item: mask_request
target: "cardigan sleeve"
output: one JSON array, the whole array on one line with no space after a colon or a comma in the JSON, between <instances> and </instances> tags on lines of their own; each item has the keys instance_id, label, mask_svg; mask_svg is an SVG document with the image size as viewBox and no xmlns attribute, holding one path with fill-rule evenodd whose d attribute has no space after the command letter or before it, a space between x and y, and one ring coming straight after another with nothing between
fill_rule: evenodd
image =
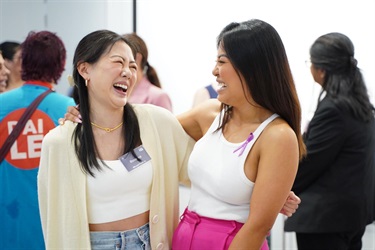
<instances>
[{"instance_id":1,"label":"cardigan sleeve","mask_svg":"<svg viewBox=\"0 0 375 250\"><path fill-rule=\"evenodd\" d=\"M43 140L41 152L40 164L37 177L37 183L38 199L40 215L42 228L44 239L46 242L46 236L45 238L46 233L47 221L47 213L48 193L47 182L48 180L47 175L48 177L48 173L49 151L49 140L48 133L44 138Z\"/></svg>"},{"instance_id":2,"label":"cardigan sleeve","mask_svg":"<svg viewBox=\"0 0 375 250\"><path fill-rule=\"evenodd\" d=\"M43 139L40 164L38 175L38 199L43 233L46 249L90 249L90 244L89 231L87 218L86 205L86 178L80 167L77 159L72 141L72 135L75 125L71 122L67 121L63 126L59 126L51 130Z\"/></svg>"},{"instance_id":3,"label":"cardigan sleeve","mask_svg":"<svg viewBox=\"0 0 375 250\"><path fill-rule=\"evenodd\" d=\"M148 104L134 104L135 109L138 114L141 130L142 130L141 135L143 141L150 141L150 137L158 142L153 142L153 146L159 145L159 151L163 156L163 158L168 158L174 155L175 159L175 166L178 170L178 174L179 182L187 186L190 186L187 170L187 166L190 154L196 141L188 135L182 127L175 116L172 113L165 109L160 107ZM147 129L141 129L147 126Z\"/></svg>"}]
</instances>

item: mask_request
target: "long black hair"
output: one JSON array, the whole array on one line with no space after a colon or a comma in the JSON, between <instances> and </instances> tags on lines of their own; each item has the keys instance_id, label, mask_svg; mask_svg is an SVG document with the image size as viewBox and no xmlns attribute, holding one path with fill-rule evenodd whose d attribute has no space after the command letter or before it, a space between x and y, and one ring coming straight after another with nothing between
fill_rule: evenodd
<instances>
[{"instance_id":1,"label":"long black hair","mask_svg":"<svg viewBox=\"0 0 375 250\"><path fill-rule=\"evenodd\" d=\"M101 169L100 165L97 159L99 155L97 149L94 139L89 113L90 109L88 93L84 78L78 73L78 65L84 62L91 64L95 64L100 59L103 54L107 53L116 42L123 41L128 44L129 44L126 39L118 34L108 30L98 30L87 35L80 41L75 51L73 62L73 77L75 85L73 96L77 104L79 104L81 116L82 116L82 124L78 124L73 135L76 154L80 162L82 168L84 172L94 176L92 169ZM125 131L125 126L122 126L122 133L125 137L125 144L124 153L130 152L134 155L133 149L140 144L140 131L137 117L131 105L128 102L124 107L123 122L126 123L126 134Z\"/></svg>"},{"instance_id":2,"label":"long black hair","mask_svg":"<svg viewBox=\"0 0 375 250\"><path fill-rule=\"evenodd\" d=\"M323 93L324 93L334 101L339 107L348 111L356 118L366 122L374 118L374 107L370 101L365 83L361 72L357 65L357 61L354 56L354 46L351 40L344 34L333 32L335 33L329 33L319 37L312 45L310 49L310 59L313 67L324 70L325 74L319 99L320 100Z\"/></svg>"},{"instance_id":3,"label":"long black hair","mask_svg":"<svg viewBox=\"0 0 375 250\"><path fill-rule=\"evenodd\" d=\"M280 115L289 125L294 131L298 139L300 159L304 156L306 152L301 133L301 109L294 82L285 49L282 41L276 30L269 23L256 19L252 19L247 21L239 23L231 23L222 30L217 39L217 47L222 47L238 75L243 77L245 81L241 86L248 89L254 101L259 105L271 111ZM222 127L223 129L226 123L230 118L231 108L224 104L222 106L225 111Z\"/></svg>"}]
</instances>

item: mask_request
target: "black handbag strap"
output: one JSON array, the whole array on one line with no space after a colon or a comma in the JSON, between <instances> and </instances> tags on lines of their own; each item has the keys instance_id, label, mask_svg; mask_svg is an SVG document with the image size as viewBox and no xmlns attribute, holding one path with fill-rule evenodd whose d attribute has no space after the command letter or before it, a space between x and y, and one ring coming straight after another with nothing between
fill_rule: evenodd
<instances>
[{"instance_id":1,"label":"black handbag strap","mask_svg":"<svg viewBox=\"0 0 375 250\"><path fill-rule=\"evenodd\" d=\"M5 157L9 151L15 140L16 140L23 129L26 123L32 115L38 106L41 101L50 93L54 91L50 89L48 89L48 90L44 92L35 99L25 111L10 134L7 138L0 150L0 164L5 158Z\"/></svg>"}]
</instances>

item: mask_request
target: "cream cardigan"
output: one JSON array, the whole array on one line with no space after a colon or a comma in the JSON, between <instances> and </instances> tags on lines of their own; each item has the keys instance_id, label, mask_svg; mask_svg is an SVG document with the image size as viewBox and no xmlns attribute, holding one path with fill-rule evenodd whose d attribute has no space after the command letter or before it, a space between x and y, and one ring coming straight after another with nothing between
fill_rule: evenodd
<instances>
[{"instance_id":1,"label":"cream cardigan","mask_svg":"<svg viewBox=\"0 0 375 250\"><path fill-rule=\"evenodd\" d=\"M43 139L40 166L38 176L38 188L39 204L46 249L90 249L90 240L87 215L86 198L86 175L82 172L77 159L72 141L72 134L76 124L67 121L63 126L59 126L49 132ZM179 183L190 185L187 173L187 164L189 156L195 141L187 135L173 114L162 108L147 104L137 104L133 105L139 121L142 142L151 157L153 168L153 180L151 192L150 213L150 233L152 249L170 249L173 233L179 221Z\"/></svg>"}]
</instances>

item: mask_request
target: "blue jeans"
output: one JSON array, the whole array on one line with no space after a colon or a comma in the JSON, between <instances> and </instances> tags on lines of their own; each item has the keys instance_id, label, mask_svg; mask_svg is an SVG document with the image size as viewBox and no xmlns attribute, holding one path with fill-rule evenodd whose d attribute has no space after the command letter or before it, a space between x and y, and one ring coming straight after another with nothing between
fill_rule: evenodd
<instances>
[{"instance_id":1,"label":"blue jeans","mask_svg":"<svg viewBox=\"0 0 375 250\"><path fill-rule=\"evenodd\" d=\"M148 223L138 228L121 232L90 232L91 249L94 250L151 250L150 244L150 240L149 225Z\"/></svg>"}]
</instances>

